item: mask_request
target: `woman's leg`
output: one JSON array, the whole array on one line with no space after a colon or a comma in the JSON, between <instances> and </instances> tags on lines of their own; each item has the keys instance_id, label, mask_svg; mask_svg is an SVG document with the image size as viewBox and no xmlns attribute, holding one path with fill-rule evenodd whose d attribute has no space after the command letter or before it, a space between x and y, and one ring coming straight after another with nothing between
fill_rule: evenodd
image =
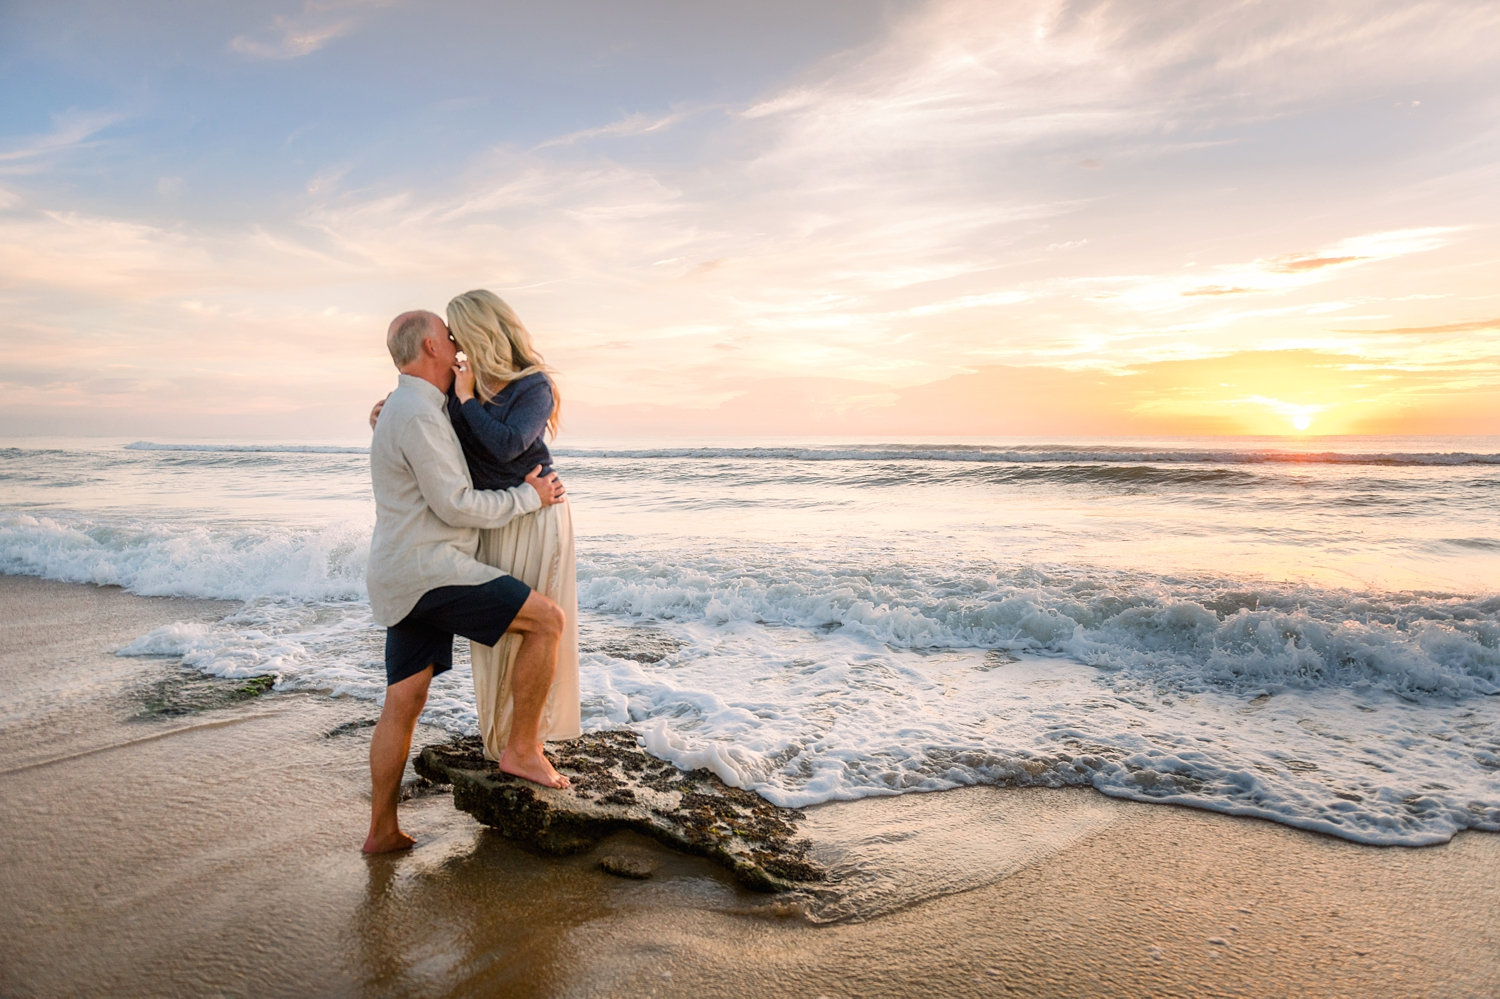
<instances>
[{"instance_id":1,"label":"woman's leg","mask_svg":"<svg viewBox=\"0 0 1500 999\"><path fill-rule=\"evenodd\" d=\"M513 711L506 744L499 758L499 766L502 771L548 786L559 788L570 786L568 779L557 773L543 754L538 728L556 667L557 648L565 623L563 612L552 600L534 590L511 624L511 631L519 633L520 643L511 672L511 694Z\"/></svg>"},{"instance_id":2,"label":"woman's leg","mask_svg":"<svg viewBox=\"0 0 1500 999\"><path fill-rule=\"evenodd\" d=\"M570 505L565 502L547 508L552 529L546 534L545 575L541 588L563 611L566 622L559 644L558 661L547 708L544 717L546 721L542 733L549 740L571 739L581 734L579 656L579 626L574 539Z\"/></svg>"},{"instance_id":3,"label":"woman's leg","mask_svg":"<svg viewBox=\"0 0 1500 999\"><path fill-rule=\"evenodd\" d=\"M471 642L470 649L479 729L486 756L499 761L507 740L512 711L511 705L512 671L520 640L520 633L506 633L493 647ZM481 530L478 559L534 587L518 555L525 555L524 546L518 551L526 521L534 520L536 514L517 518L502 528Z\"/></svg>"}]
</instances>

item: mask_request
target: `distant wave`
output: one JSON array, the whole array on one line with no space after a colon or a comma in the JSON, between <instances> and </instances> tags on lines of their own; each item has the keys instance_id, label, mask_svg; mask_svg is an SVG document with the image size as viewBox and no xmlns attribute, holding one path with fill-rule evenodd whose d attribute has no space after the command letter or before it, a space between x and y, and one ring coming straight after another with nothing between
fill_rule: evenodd
<instances>
[{"instance_id":1,"label":"distant wave","mask_svg":"<svg viewBox=\"0 0 1500 999\"><path fill-rule=\"evenodd\" d=\"M709 460L818 462L899 461L962 462L1005 464L1193 464L1226 465L1289 464L1395 466L1433 466L1500 465L1500 453L1470 452L1365 452L1343 451L1305 452L1269 449L1213 449L1135 448L1120 446L1081 447L1064 445L995 446L955 445L851 445L820 447L739 447L553 448L554 455L564 458ZM368 447L280 444L185 444L138 441L125 445L125 450L183 452L351 454L368 454Z\"/></svg>"},{"instance_id":2,"label":"distant wave","mask_svg":"<svg viewBox=\"0 0 1500 999\"><path fill-rule=\"evenodd\" d=\"M322 454L368 454L368 447L352 447L313 445L269 444L177 444L137 441L124 446L125 450L146 451L177 451L219 453L299 453Z\"/></svg>"},{"instance_id":3,"label":"distant wave","mask_svg":"<svg viewBox=\"0 0 1500 999\"><path fill-rule=\"evenodd\" d=\"M622 449L578 448L553 448L555 456L567 458L799 461L929 461L1028 464L1308 464L1402 466L1500 465L1500 453L1444 452L1307 452L1255 449L1179 449L1037 445L1021 447L946 445L920 446L876 445L825 447L703 447Z\"/></svg>"}]
</instances>

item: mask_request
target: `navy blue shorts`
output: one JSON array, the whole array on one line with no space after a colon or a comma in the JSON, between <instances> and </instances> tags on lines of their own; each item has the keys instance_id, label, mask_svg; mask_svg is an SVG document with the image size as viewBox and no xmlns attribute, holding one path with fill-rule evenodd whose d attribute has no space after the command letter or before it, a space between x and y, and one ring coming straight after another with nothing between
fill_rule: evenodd
<instances>
[{"instance_id":1,"label":"navy blue shorts","mask_svg":"<svg viewBox=\"0 0 1500 999\"><path fill-rule=\"evenodd\" d=\"M503 575L484 584L444 586L427 591L403 620L387 629L385 652L387 683L392 685L412 676L432 665L434 677L452 668L454 635L460 635L488 646L494 646L507 630L531 593L531 587L514 577Z\"/></svg>"}]
</instances>

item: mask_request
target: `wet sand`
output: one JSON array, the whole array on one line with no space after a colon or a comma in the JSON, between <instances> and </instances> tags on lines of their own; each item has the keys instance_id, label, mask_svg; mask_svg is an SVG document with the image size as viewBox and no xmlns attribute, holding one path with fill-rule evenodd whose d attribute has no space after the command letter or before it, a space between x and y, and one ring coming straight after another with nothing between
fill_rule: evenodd
<instances>
[{"instance_id":1,"label":"wet sand","mask_svg":"<svg viewBox=\"0 0 1500 999\"><path fill-rule=\"evenodd\" d=\"M178 668L171 660L117 658L112 650L161 623L219 618L230 605L133 597L115 590L0 576L0 780L4 780L0 906L8 940L0 953L0 995L1035 996L1500 996L1500 836L1465 832L1443 847L1370 848L1251 819L1113 800L1087 790L977 789L834 804L811 810L806 830L838 878L817 896L789 899L744 892L708 863L627 835L565 860L536 857L486 831L436 793L407 802L404 821L421 845L410 854L367 859L358 852L368 809L365 758L374 704L316 694L273 694L196 715L139 717L144 691ZM635 853L658 866L652 881L622 881L596 868L603 853ZM447 736L426 728L417 744Z\"/></svg>"}]
</instances>

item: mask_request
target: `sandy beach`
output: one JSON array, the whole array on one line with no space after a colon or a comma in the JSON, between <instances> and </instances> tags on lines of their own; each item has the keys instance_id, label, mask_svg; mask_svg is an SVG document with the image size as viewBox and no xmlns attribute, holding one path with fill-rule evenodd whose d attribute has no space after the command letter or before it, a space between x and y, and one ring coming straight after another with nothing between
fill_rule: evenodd
<instances>
[{"instance_id":1,"label":"sandy beach","mask_svg":"<svg viewBox=\"0 0 1500 999\"><path fill-rule=\"evenodd\" d=\"M186 715L152 711L153 694L182 671L172 658L120 658L113 651L148 629L174 621L217 620L232 604L136 597L119 590L0 576L0 673L4 682L0 897L9 938L0 961L0 992L6 995L1029 996L1483 996L1500 994L1500 836L1466 831L1442 847L1377 849L1253 819L1111 799L1090 790L980 788L822 805L809 810L805 831L836 878L817 895L786 899L744 892L711 865L627 836L565 860L537 857L489 833L436 792L403 806L419 848L405 855L367 859L357 851L366 818L369 701L277 692ZM657 866L651 881L623 881L597 869L605 852L638 854ZM418 729L417 745L448 738L440 729Z\"/></svg>"}]
</instances>

